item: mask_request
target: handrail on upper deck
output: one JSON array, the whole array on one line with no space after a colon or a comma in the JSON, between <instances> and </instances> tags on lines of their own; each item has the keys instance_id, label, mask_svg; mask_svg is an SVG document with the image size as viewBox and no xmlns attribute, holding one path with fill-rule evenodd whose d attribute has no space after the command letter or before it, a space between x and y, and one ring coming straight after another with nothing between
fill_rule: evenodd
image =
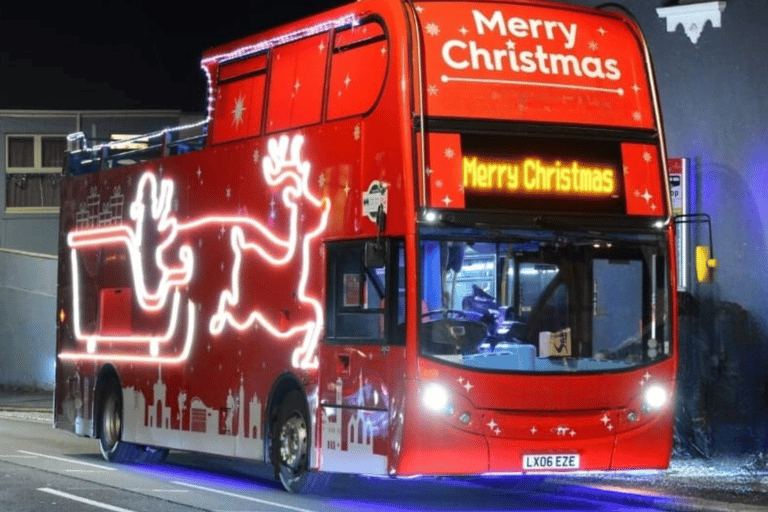
<instances>
[{"instance_id":1,"label":"handrail on upper deck","mask_svg":"<svg viewBox=\"0 0 768 512\"><path fill-rule=\"evenodd\" d=\"M121 140L89 145L87 138L83 132L75 132L67 136L67 146L64 173L69 174L82 174L99 171L103 169L111 169L166 156L181 154L202 149L205 145L209 118L196 123L165 129ZM181 138L182 133L199 129L201 133Z\"/></svg>"}]
</instances>

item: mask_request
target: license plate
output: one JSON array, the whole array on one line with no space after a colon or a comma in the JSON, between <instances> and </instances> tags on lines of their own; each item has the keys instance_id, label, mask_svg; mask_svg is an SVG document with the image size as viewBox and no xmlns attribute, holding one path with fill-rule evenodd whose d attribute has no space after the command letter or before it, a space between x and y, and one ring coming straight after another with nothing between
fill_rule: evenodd
<instances>
[{"instance_id":1,"label":"license plate","mask_svg":"<svg viewBox=\"0 0 768 512\"><path fill-rule=\"evenodd\" d=\"M580 458L579 454L572 454L527 454L523 455L523 470L550 470L573 469L579 469L580 465Z\"/></svg>"}]
</instances>

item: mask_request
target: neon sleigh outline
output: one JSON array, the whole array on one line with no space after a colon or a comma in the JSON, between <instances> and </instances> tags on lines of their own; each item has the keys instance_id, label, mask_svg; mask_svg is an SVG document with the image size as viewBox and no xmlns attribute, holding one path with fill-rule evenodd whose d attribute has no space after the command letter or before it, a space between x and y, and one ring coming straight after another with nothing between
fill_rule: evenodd
<instances>
[{"instance_id":1,"label":"neon sleigh outline","mask_svg":"<svg viewBox=\"0 0 768 512\"><path fill-rule=\"evenodd\" d=\"M63 359L111 360L141 363L180 363L188 358L195 337L196 305L187 298L187 321L184 347L177 356L160 356L160 346L172 340L177 331L182 299L182 290L193 279L195 258L192 248L186 243L179 248L177 266L165 265L162 254L177 240L179 235L212 225L230 228L230 243L234 256L230 286L219 294L216 311L208 321L209 333L217 337L228 326L241 331L258 324L276 338L285 339L304 333L301 344L293 352L291 362L296 368L317 368L316 346L323 328L323 310L321 302L305 292L311 268L309 254L311 243L326 229L330 208L329 198L317 198L309 189L310 163L301 159L304 136L296 135L291 139L285 134L278 139L270 139L267 144L268 154L262 161L262 173L269 187L282 186L281 200L289 212L289 232L287 238L281 238L256 219L243 216L204 216L188 222L181 222L170 213L175 183L166 177L159 181L152 172L145 172L139 180L136 196L128 211L136 229L125 224L91 229L76 229L67 234L67 242L70 248L73 290L73 323L75 339L86 344L86 352L62 352L59 357ZM81 328L79 267L76 249L90 247L102 247L121 243L127 247L136 299L142 310L152 312L164 309L172 295L169 327L163 335L105 335L97 332L85 333ZM244 320L238 320L231 311L240 301L239 281L243 255L251 251L273 266L284 266L294 261L299 243L298 228L299 216L298 201L302 198L321 211L318 227L304 235L301 246L301 268L296 297L300 302L309 305L314 317L306 322L283 331L269 321L260 310L253 309ZM145 211L144 192L148 187L151 204L149 213L159 233L168 233L155 250L154 262L161 275L157 286L153 291L147 287L141 260ZM140 356L97 354L99 343L149 344L149 356ZM252 227L276 249L272 252L263 245L246 239L244 226Z\"/></svg>"}]
</instances>

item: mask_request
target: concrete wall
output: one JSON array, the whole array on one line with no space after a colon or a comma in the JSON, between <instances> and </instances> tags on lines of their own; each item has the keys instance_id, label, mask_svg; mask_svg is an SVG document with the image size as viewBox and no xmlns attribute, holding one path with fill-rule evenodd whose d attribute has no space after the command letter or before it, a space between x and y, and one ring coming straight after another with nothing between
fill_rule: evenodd
<instances>
[{"instance_id":1,"label":"concrete wall","mask_svg":"<svg viewBox=\"0 0 768 512\"><path fill-rule=\"evenodd\" d=\"M56 308L56 284L57 260L55 256L16 252L0 249L0 385L20 385L52 390L54 383Z\"/></svg>"}]
</instances>

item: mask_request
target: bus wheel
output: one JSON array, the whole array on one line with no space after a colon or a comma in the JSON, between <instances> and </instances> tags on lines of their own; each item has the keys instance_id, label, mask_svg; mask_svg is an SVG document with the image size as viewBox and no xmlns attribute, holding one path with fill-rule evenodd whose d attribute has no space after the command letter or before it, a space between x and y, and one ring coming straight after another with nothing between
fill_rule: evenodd
<instances>
[{"instance_id":1,"label":"bus wheel","mask_svg":"<svg viewBox=\"0 0 768 512\"><path fill-rule=\"evenodd\" d=\"M138 454L138 450L136 446L122 441L122 397L118 386L113 385L107 391L103 399L101 407L99 447L103 456L108 462L126 463L135 461Z\"/></svg>"},{"instance_id":2,"label":"bus wheel","mask_svg":"<svg viewBox=\"0 0 768 512\"><path fill-rule=\"evenodd\" d=\"M279 407L276 421L272 430L271 446L276 475L286 490L293 493L301 493L309 490L310 486L314 487L317 474L308 472L310 437L309 418L306 404L301 394L296 391L289 392Z\"/></svg>"}]
</instances>

